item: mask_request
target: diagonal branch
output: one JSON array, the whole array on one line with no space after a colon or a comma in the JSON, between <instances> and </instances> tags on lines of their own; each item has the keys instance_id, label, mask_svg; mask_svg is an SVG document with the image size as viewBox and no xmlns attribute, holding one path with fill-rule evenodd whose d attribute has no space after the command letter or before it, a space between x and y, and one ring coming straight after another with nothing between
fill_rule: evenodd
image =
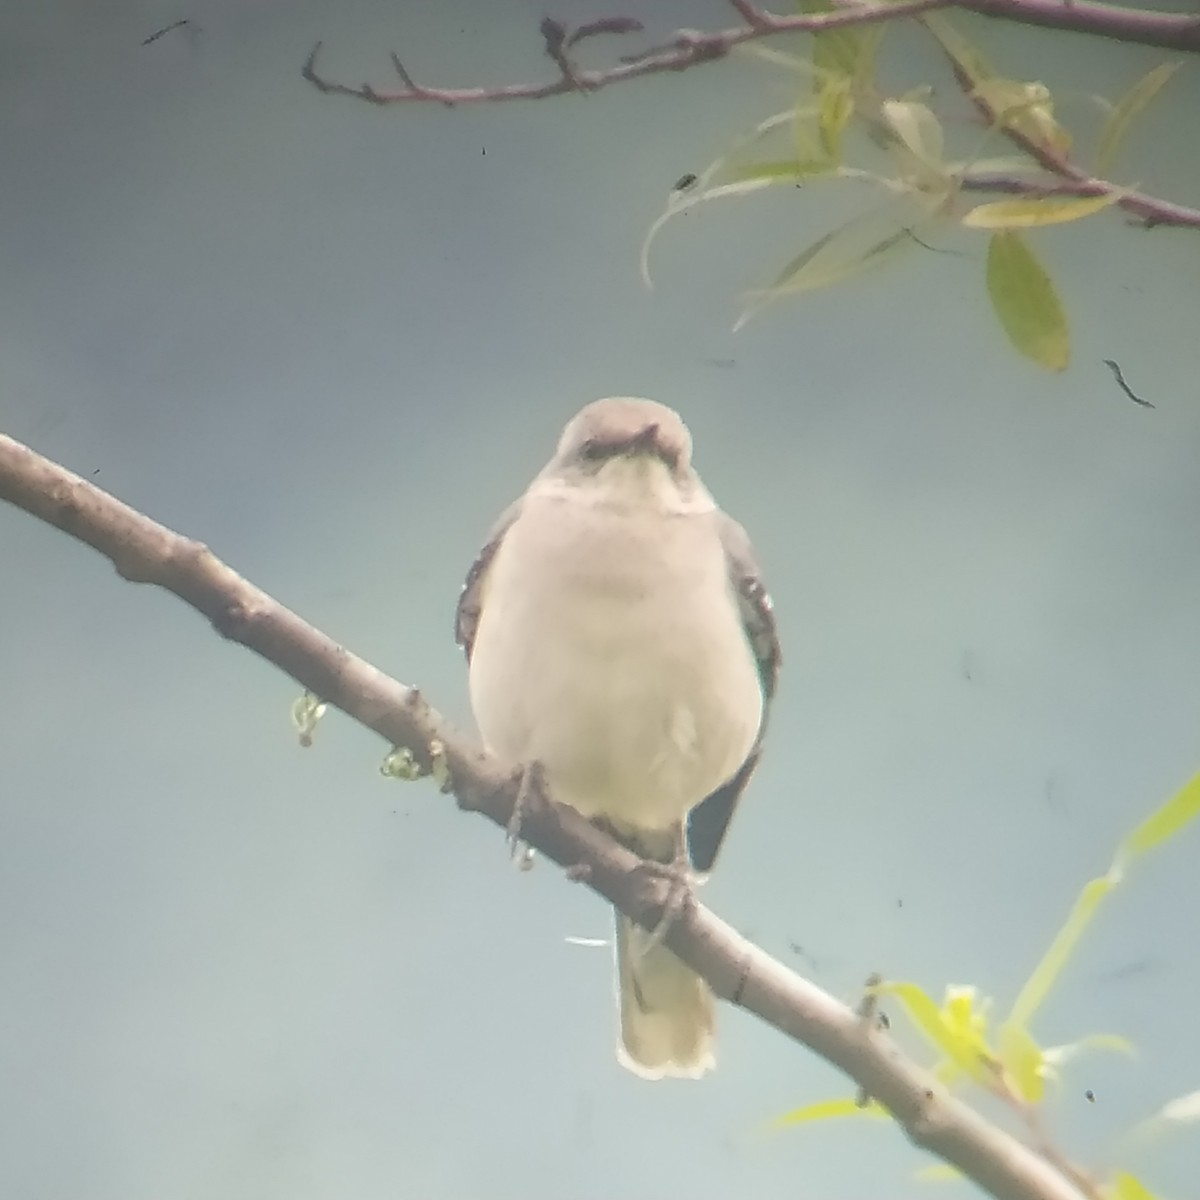
<instances>
[{"instance_id":1,"label":"diagonal branch","mask_svg":"<svg viewBox=\"0 0 1200 1200\"><path fill-rule=\"evenodd\" d=\"M460 807L481 812L504 829L511 816L516 791L513 770L452 729L414 688L403 685L342 648L217 559L206 546L174 532L14 440L0 435L0 497L108 556L123 579L163 587L209 619L220 635L247 647L391 743L409 748L420 768L444 767ZM714 991L840 1067L894 1116L914 1143L950 1162L999 1200L1079 1200L1086 1195L1049 1162L952 1096L858 1014L771 958L695 901L688 905L666 934L667 945L711 984ZM570 809L537 795L523 816L522 837L633 919L652 929L666 910L671 886L656 872L645 871L639 858Z\"/></svg>"},{"instance_id":2,"label":"diagonal branch","mask_svg":"<svg viewBox=\"0 0 1200 1200\"><path fill-rule=\"evenodd\" d=\"M978 176L968 179L971 190L1011 191L1029 194L1093 197L1116 195L1115 204L1135 216L1148 228L1160 225L1200 228L1200 211L1154 197L1093 176L1075 165L1069 158L1047 142L1029 135L986 99L962 64L943 46L957 84L988 124L994 127L1042 169L1063 182L1060 186L1054 182L1025 181L1018 186L1008 187L1004 177Z\"/></svg>"}]
</instances>

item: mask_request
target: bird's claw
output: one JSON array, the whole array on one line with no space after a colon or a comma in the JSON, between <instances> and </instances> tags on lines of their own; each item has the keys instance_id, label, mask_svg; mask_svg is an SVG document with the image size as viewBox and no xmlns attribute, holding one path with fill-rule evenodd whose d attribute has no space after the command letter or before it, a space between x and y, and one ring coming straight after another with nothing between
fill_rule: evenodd
<instances>
[{"instance_id":1,"label":"bird's claw","mask_svg":"<svg viewBox=\"0 0 1200 1200\"><path fill-rule=\"evenodd\" d=\"M544 769L538 761L532 760L520 769L519 782L512 812L506 830L506 837L511 857L521 870L528 871L533 866L534 851L519 840L524 817L530 805L531 797L544 794Z\"/></svg>"},{"instance_id":2,"label":"bird's claw","mask_svg":"<svg viewBox=\"0 0 1200 1200\"><path fill-rule=\"evenodd\" d=\"M695 875L685 849L681 847L672 861L666 864L646 859L642 868L668 883L668 893L659 920L649 933L649 937L639 948L640 955L644 955L661 944L689 905L695 900Z\"/></svg>"}]
</instances>

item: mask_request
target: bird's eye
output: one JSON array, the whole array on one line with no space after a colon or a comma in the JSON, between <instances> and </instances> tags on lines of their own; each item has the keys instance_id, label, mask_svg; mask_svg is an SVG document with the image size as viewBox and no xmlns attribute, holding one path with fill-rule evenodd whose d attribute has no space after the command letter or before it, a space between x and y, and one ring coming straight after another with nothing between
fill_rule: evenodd
<instances>
[{"instance_id":1,"label":"bird's eye","mask_svg":"<svg viewBox=\"0 0 1200 1200\"><path fill-rule=\"evenodd\" d=\"M591 462L598 461L605 456L605 446L597 438L589 438L582 443L579 450L580 456L583 460Z\"/></svg>"}]
</instances>

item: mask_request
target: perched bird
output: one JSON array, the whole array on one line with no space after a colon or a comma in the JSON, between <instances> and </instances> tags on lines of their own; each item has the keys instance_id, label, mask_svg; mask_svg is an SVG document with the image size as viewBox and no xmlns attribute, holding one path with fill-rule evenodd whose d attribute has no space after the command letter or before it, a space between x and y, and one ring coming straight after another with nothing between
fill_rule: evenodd
<instances>
[{"instance_id":1,"label":"perched bird","mask_svg":"<svg viewBox=\"0 0 1200 1200\"><path fill-rule=\"evenodd\" d=\"M456 634L468 657L471 704L485 745L513 763L539 765L551 796L604 826L642 857L664 863L688 862L701 875L711 869L737 801L757 764L781 657L771 607L744 530L718 508L691 464L691 434L676 412L648 399L610 398L587 405L567 424L554 455L521 498L504 512L470 571L458 606ZM616 949L620 1023L619 1060L646 1078L699 1077L714 1064L714 1000L706 983L650 934L617 913Z\"/></svg>"}]
</instances>

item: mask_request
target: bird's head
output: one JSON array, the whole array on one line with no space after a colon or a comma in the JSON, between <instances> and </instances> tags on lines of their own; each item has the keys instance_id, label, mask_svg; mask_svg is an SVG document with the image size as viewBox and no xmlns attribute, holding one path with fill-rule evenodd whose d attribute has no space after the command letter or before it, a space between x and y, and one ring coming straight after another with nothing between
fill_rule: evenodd
<instances>
[{"instance_id":1,"label":"bird's head","mask_svg":"<svg viewBox=\"0 0 1200 1200\"><path fill-rule=\"evenodd\" d=\"M630 505L650 505L675 509L706 496L691 464L692 443L690 433L678 414L664 405L645 399L621 397L598 400L584 407L565 427L555 454L542 475L555 476L574 486L590 488Z\"/></svg>"}]
</instances>

